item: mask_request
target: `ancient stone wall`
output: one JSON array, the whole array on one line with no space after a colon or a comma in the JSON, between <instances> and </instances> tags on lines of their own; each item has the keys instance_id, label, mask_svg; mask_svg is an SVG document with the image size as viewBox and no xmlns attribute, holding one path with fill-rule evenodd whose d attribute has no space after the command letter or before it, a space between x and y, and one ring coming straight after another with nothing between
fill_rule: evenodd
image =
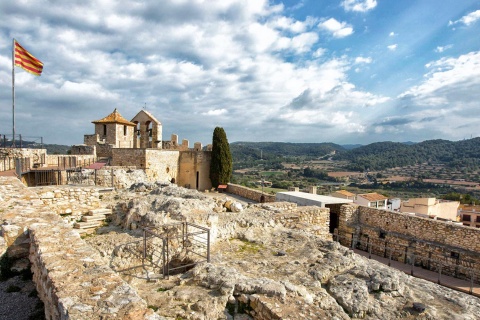
<instances>
[{"instance_id":1,"label":"ancient stone wall","mask_svg":"<svg viewBox=\"0 0 480 320\"><path fill-rule=\"evenodd\" d=\"M114 148L110 151L112 152L112 157L111 166L135 166L138 168L146 168L146 149L126 148Z\"/></svg>"},{"instance_id":2,"label":"ancient stone wall","mask_svg":"<svg viewBox=\"0 0 480 320\"><path fill-rule=\"evenodd\" d=\"M15 169L15 159L20 158L24 159L25 163L25 168L31 168L36 164L40 164L45 163L45 158L47 153L45 149L14 148L0 148L0 171L12 170Z\"/></svg>"},{"instance_id":3,"label":"ancient stone wall","mask_svg":"<svg viewBox=\"0 0 480 320\"><path fill-rule=\"evenodd\" d=\"M419 217L411 214L394 212L361 206L344 205L341 211L338 232L342 245L353 246L371 253L407 263L422 266L428 269L436 271L441 268L443 274L453 275L460 278L472 279L471 271L476 282L480 282L480 229L459 225L454 223Z\"/></svg>"},{"instance_id":4,"label":"ancient stone wall","mask_svg":"<svg viewBox=\"0 0 480 320\"><path fill-rule=\"evenodd\" d=\"M46 187L35 187L31 189L37 193L40 199L48 210L61 216L66 223L72 224L80 219L82 215L86 213L91 209L95 209L101 207L101 193L104 187L83 187L57 186L50 186Z\"/></svg>"},{"instance_id":5,"label":"ancient stone wall","mask_svg":"<svg viewBox=\"0 0 480 320\"><path fill-rule=\"evenodd\" d=\"M177 185L186 187L203 191L211 189L212 185L210 179L210 172L211 152L207 151L181 151L179 154L179 163L178 178Z\"/></svg>"},{"instance_id":6,"label":"ancient stone wall","mask_svg":"<svg viewBox=\"0 0 480 320\"><path fill-rule=\"evenodd\" d=\"M96 145L94 144L92 145L73 145L71 148L71 154L74 155L91 155L95 156L96 154Z\"/></svg>"},{"instance_id":7,"label":"ancient stone wall","mask_svg":"<svg viewBox=\"0 0 480 320\"><path fill-rule=\"evenodd\" d=\"M261 202L261 197L263 196L265 200L264 202L275 202L275 195L271 195L263 193L260 191L248 188L240 185L229 183L227 188L227 192L233 194L239 195L240 196L257 202Z\"/></svg>"},{"instance_id":8,"label":"ancient stone wall","mask_svg":"<svg viewBox=\"0 0 480 320\"><path fill-rule=\"evenodd\" d=\"M178 151L167 151L159 149L146 149L146 174L149 180L150 181L171 182L173 177L177 181L177 176L179 169L179 155Z\"/></svg>"},{"instance_id":9,"label":"ancient stone wall","mask_svg":"<svg viewBox=\"0 0 480 320\"><path fill-rule=\"evenodd\" d=\"M292 212L283 214L277 214L275 217L276 222L280 223L288 228L297 229L302 229L312 233L325 239L331 240L333 236L329 233L330 211L328 208L321 208L317 206L299 206L299 207L288 209Z\"/></svg>"},{"instance_id":10,"label":"ancient stone wall","mask_svg":"<svg viewBox=\"0 0 480 320\"><path fill-rule=\"evenodd\" d=\"M30 260L33 277L38 294L45 306L46 319L158 319L151 309L148 309L145 301L139 297L135 290L127 284L109 268L108 262L82 240L77 232L65 225L61 217L51 211L54 204L55 195L58 194L71 200L87 202L96 196L94 192L89 195L77 190L56 192L48 188L26 188L18 179L10 177L0 177L0 205L3 209L0 213L0 220L4 221L0 228L0 253L16 259L26 257ZM52 202L50 206L45 206L45 202Z\"/></svg>"}]
</instances>

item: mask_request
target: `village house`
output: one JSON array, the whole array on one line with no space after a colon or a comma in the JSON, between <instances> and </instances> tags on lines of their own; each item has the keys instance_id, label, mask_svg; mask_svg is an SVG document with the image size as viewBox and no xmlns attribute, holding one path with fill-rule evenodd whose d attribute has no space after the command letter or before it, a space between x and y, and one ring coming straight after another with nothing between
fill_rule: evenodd
<instances>
[{"instance_id":1,"label":"village house","mask_svg":"<svg viewBox=\"0 0 480 320\"><path fill-rule=\"evenodd\" d=\"M478 205L469 205L461 204L458 209L458 215L459 219L463 224L465 226L480 228L480 206Z\"/></svg>"},{"instance_id":2,"label":"village house","mask_svg":"<svg viewBox=\"0 0 480 320\"><path fill-rule=\"evenodd\" d=\"M387 202L388 198L380 194L376 193L368 193L364 194L358 194L356 200L353 202L360 205L373 208L382 209L387 209Z\"/></svg>"},{"instance_id":3,"label":"village house","mask_svg":"<svg viewBox=\"0 0 480 320\"><path fill-rule=\"evenodd\" d=\"M409 213L415 213L416 215L444 220L457 221L457 210L460 203L457 201L450 201L433 198L413 198L406 201L402 202L400 208L400 212Z\"/></svg>"}]
</instances>

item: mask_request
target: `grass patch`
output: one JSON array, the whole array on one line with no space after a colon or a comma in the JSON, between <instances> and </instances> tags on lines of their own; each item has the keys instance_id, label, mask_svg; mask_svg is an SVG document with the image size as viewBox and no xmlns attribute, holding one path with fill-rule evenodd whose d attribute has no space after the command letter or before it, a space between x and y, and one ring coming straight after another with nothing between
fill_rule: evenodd
<instances>
[{"instance_id":1,"label":"grass patch","mask_svg":"<svg viewBox=\"0 0 480 320\"><path fill-rule=\"evenodd\" d=\"M148 309L149 308L155 311L156 312L157 311L159 307L158 306L148 305Z\"/></svg>"},{"instance_id":2,"label":"grass patch","mask_svg":"<svg viewBox=\"0 0 480 320\"><path fill-rule=\"evenodd\" d=\"M258 253L261 249L264 249L264 246L261 244L256 243L247 241L246 240L242 240L243 244L239 247L238 252L243 253L254 254Z\"/></svg>"},{"instance_id":3,"label":"grass patch","mask_svg":"<svg viewBox=\"0 0 480 320\"><path fill-rule=\"evenodd\" d=\"M168 290L169 290L169 289L161 287L157 289L157 292L164 292Z\"/></svg>"}]
</instances>

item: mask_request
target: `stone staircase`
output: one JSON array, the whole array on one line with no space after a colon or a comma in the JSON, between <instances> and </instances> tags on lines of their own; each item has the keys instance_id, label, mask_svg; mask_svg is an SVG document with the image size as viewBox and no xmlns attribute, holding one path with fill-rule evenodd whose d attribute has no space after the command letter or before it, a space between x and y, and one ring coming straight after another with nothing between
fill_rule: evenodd
<instances>
[{"instance_id":1,"label":"stone staircase","mask_svg":"<svg viewBox=\"0 0 480 320\"><path fill-rule=\"evenodd\" d=\"M112 215L112 209L101 208L103 209L95 209L89 210L87 214L83 215L80 222L74 223L73 227L81 234L86 234L94 232L97 228L103 225L108 215Z\"/></svg>"}]
</instances>

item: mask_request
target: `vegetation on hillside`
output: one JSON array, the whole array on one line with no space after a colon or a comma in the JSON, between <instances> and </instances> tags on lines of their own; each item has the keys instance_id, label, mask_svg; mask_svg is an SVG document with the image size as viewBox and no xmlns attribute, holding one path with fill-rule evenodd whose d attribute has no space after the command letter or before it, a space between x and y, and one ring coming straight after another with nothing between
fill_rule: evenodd
<instances>
[{"instance_id":1,"label":"vegetation on hillside","mask_svg":"<svg viewBox=\"0 0 480 320\"><path fill-rule=\"evenodd\" d=\"M401 143L389 142L380 142L371 144L340 153L336 154L333 158L335 160L344 160L349 161L348 169L357 171L374 170L381 170L389 168L400 167L422 163L441 163L456 169L475 170L480 167L480 138L471 139L453 142L445 140L430 140L415 144L409 145Z\"/></svg>"}]
</instances>

